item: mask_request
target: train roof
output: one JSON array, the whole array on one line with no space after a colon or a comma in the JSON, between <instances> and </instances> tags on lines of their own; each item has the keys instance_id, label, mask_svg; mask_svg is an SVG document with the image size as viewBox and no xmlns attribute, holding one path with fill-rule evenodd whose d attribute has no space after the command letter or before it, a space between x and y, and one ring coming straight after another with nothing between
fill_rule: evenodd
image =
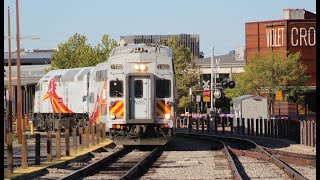
<instances>
[{"instance_id":1,"label":"train roof","mask_svg":"<svg viewBox=\"0 0 320 180\"><path fill-rule=\"evenodd\" d=\"M159 45L155 44L125 44L121 46L119 46L114 48L110 55L110 57L126 54L141 53L155 53L159 55L170 57L172 57L172 51L170 47L166 46Z\"/></svg>"},{"instance_id":2,"label":"train roof","mask_svg":"<svg viewBox=\"0 0 320 180\"><path fill-rule=\"evenodd\" d=\"M44 76L39 81L50 80L53 78L58 79L56 80L61 79L62 82L67 82L76 80L76 79L81 81L86 74L88 74L93 67L84 67L80 68L64 69L51 70Z\"/></svg>"}]
</instances>

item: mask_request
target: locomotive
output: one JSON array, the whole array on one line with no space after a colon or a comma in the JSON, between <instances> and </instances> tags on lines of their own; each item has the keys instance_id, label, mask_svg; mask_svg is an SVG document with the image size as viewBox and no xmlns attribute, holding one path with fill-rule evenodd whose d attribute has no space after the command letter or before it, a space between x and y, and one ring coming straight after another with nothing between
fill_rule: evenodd
<instances>
[{"instance_id":1,"label":"locomotive","mask_svg":"<svg viewBox=\"0 0 320 180\"><path fill-rule=\"evenodd\" d=\"M100 63L93 67L89 67L66 69L61 69L49 71L45 76L40 79L36 87L34 109L34 117L37 122L40 129L47 130L54 127L59 118L61 123L65 122L63 127L78 125L82 122L90 121L92 123L97 123L101 122L106 123L106 131L111 139L116 143L127 145L154 145L165 144L174 133L177 91L176 86L174 69L172 59L172 49L166 46L151 44L123 44L114 48L110 54L108 61Z\"/></svg>"}]
</instances>

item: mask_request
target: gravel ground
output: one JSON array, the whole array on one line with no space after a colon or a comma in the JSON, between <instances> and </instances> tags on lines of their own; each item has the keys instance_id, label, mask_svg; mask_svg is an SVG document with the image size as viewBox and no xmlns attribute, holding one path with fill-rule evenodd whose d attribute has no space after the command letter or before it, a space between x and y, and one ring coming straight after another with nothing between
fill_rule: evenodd
<instances>
[{"instance_id":1,"label":"gravel ground","mask_svg":"<svg viewBox=\"0 0 320 180\"><path fill-rule=\"evenodd\" d=\"M288 164L302 175L308 179L313 180L317 179L316 178L316 167L308 166L304 166L293 164Z\"/></svg>"},{"instance_id":2,"label":"gravel ground","mask_svg":"<svg viewBox=\"0 0 320 180\"><path fill-rule=\"evenodd\" d=\"M214 147L212 143L190 140L192 139L179 138L177 137L172 140L170 148L165 151L144 176L139 179L232 179L233 177L226 158L221 150L211 151Z\"/></svg>"},{"instance_id":3,"label":"gravel ground","mask_svg":"<svg viewBox=\"0 0 320 180\"><path fill-rule=\"evenodd\" d=\"M285 173L272 163L256 159L243 156L237 156L238 160L234 161L237 167L242 167L239 171L240 175L245 179L249 178L252 179L274 179L272 180L280 179L278 180L290 179Z\"/></svg>"},{"instance_id":4,"label":"gravel ground","mask_svg":"<svg viewBox=\"0 0 320 180\"><path fill-rule=\"evenodd\" d=\"M140 161L144 157L149 154L150 154L150 152L146 152L142 151L143 152L137 151L133 151L128 154L114 163L113 163L98 173L94 175L83 178L87 180L106 179L117 179L125 173Z\"/></svg>"},{"instance_id":5,"label":"gravel ground","mask_svg":"<svg viewBox=\"0 0 320 180\"><path fill-rule=\"evenodd\" d=\"M107 152L91 153L95 156L88 161L82 162L73 162L67 165L67 167L62 168L64 169L58 168L48 168L46 169L50 172L43 176L35 178L36 179L58 179L64 176L72 173L77 170L82 168L102 158L103 157L108 156L113 153L113 149L112 151L111 148L109 152Z\"/></svg>"}]
</instances>

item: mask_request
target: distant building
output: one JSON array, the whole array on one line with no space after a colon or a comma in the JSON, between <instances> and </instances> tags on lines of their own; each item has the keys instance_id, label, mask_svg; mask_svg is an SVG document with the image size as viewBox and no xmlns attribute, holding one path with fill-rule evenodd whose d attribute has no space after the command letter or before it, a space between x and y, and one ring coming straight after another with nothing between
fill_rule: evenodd
<instances>
[{"instance_id":1,"label":"distant building","mask_svg":"<svg viewBox=\"0 0 320 180\"><path fill-rule=\"evenodd\" d=\"M134 35L124 36L120 36L120 39L124 39L127 44L132 44L130 43L137 44L144 43L149 44L147 43L154 44L158 44L156 43L162 44L163 41L165 43L162 45L167 45L167 40L173 36L177 36L180 44L185 47L188 47L190 50L193 57L193 58L197 59L200 58L200 50L199 52L200 44L199 46L200 40L200 35L198 34L179 34L175 35Z\"/></svg>"},{"instance_id":2,"label":"distant building","mask_svg":"<svg viewBox=\"0 0 320 180\"><path fill-rule=\"evenodd\" d=\"M21 64L20 68L21 82L22 106L22 113L23 115L27 114L28 115L32 114L33 110L34 97L35 91L35 86L38 82L45 74L45 69L50 67L51 61L50 59L53 52L53 50L22 50L20 53L20 60ZM16 56L16 52L12 52L12 64L11 68L12 74L11 72L12 80L12 91L14 119L15 119L17 109L17 105L15 100L17 96L17 75ZM8 52L4 52L4 67L5 71L4 84L5 91L7 91L9 82L8 58L9 54ZM8 96L8 93L5 94Z\"/></svg>"},{"instance_id":3,"label":"distant building","mask_svg":"<svg viewBox=\"0 0 320 180\"><path fill-rule=\"evenodd\" d=\"M272 20L256 22L248 22L245 24L246 40L246 50L247 62L252 57L254 53L278 50L283 50L284 52L295 53L300 51L302 55L301 58L301 62L307 66L306 74L311 77L306 85L309 89L305 104L309 104L306 108L311 111L316 112L316 38L316 14L302 9L283 9L283 19L279 20ZM276 110L275 114L277 114Z\"/></svg>"}]
</instances>

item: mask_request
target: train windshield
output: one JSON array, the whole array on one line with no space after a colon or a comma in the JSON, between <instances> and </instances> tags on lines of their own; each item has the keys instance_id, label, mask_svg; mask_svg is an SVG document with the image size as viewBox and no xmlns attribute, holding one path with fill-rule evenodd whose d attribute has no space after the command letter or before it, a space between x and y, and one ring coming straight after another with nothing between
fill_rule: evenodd
<instances>
[{"instance_id":1,"label":"train windshield","mask_svg":"<svg viewBox=\"0 0 320 180\"><path fill-rule=\"evenodd\" d=\"M110 97L123 97L123 81L115 80L117 81L110 81Z\"/></svg>"},{"instance_id":2,"label":"train windshield","mask_svg":"<svg viewBox=\"0 0 320 180\"><path fill-rule=\"evenodd\" d=\"M164 80L160 79L162 80L156 80L156 94L157 98L167 98L171 97L171 81L169 80Z\"/></svg>"}]
</instances>

